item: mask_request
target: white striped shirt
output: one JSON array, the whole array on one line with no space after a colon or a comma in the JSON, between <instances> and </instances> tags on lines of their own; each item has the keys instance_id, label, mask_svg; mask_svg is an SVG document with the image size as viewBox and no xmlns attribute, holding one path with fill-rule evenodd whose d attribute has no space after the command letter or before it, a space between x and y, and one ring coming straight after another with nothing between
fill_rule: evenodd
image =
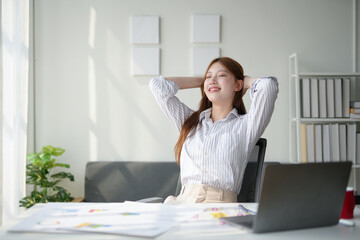
<instances>
[{"instance_id":1,"label":"white striped shirt","mask_svg":"<svg viewBox=\"0 0 360 240\"><path fill-rule=\"evenodd\" d=\"M250 94L252 101L250 109L247 114L239 115L235 108L225 118L214 123L210 117L211 113L211 107L201 113L198 126L195 133L187 137L182 148L180 159L181 178L182 186L189 184L202 184L222 189L239 193L241 186L244 172L248 159L249 154L264 131L269 122L274 109L274 105L278 92L278 83L276 77L267 77L263 78L259 78L251 85ZM180 131L183 123L194 111L181 102L175 95L179 89L177 84L160 76L150 81L150 87L159 105L175 127Z\"/></svg>"}]
</instances>

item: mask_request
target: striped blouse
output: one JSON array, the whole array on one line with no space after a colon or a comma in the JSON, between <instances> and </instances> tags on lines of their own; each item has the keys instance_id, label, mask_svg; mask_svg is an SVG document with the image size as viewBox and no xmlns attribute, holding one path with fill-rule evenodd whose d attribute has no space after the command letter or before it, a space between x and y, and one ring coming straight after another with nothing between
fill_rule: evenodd
<instances>
[{"instance_id":1,"label":"striped blouse","mask_svg":"<svg viewBox=\"0 0 360 240\"><path fill-rule=\"evenodd\" d=\"M239 115L235 108L225 118L214 123L210 117L211 113L211 107L200 114L200 120L196 130L195 134L189 134L183 145L180 158L180 170L182 186L190 184L202 184L239 193L241 187L244 171L250 154L253 148L265 129L269 122L274 109L274 105L278 92L278 83L276 77L263 77L254 81L249 90L252 101L250 109L247 114ZM151 80L149 85L159 105L174 126L180 131L183 123L194 111L179 100L175 95L179 89L177 84L161 76Z\"/></svg>"}]
</instances>

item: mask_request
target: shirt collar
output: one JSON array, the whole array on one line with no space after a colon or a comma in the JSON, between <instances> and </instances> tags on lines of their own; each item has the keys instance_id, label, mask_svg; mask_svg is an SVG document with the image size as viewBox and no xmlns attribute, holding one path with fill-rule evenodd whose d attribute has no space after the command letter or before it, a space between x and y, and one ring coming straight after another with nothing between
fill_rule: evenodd
<instances>
[{"instance_id":1,"label":"shirt collar","mask_svg":"<svg viewBox=\"0 0 360 240\"><path fill-rule=\"evenodd\" d=\"M212 108L209 108L205 110L200 113L199 119L200 121L204 119L205 117L205 119L209 119L211 115L211 112ZM241 115L240 116L235 108L234 107L230 113L229 113L225 119L227 119L232 115L234 115L236 117L240 117Z\"/></svg>"},{"instance_id":2,"label":"shirt collar","mask_svg":"<svg viewBox=\"0 0 360 240\"><path fill-rule=\"evenodd\" d=\"M199 118L200 121L205 118L208 119L210 118L212 108L211 107L201 112Z\"/></svg>"}]
</instances>

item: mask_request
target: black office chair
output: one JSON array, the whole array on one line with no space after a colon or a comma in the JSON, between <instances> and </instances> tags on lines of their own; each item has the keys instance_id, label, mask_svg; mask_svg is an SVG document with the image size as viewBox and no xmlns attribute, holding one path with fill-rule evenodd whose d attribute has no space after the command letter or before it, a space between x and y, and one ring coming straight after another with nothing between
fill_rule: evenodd
<instances>
[{"instance_id":1,"label":"black office chair","mask_svg":"<svg viewBox=\"0 0 360 240\"><path fill-rule=\"evenodd\" d=\"M98 161L96 162L88 162L86 166L85 179L85 192L84 201L89 202L112 202L135 201L141 199L149 198L150 196L156 196L164 199L168 196L174 194L179 174L179 166L174 162L131 162L109 161ZM149 199L147 202L152 202Z\"/></svg>"},{"instance_id":2,"label":"black office chair","mask_svg":"<svg viewBox=\"0 0 360 240\"><path fill-rule=\"evenodd\" d=\"M267 140L264 138L260 138L256 144L250 156L249 161L246 167L244 174L242 185L240 192L237 197L237 202L258 202L260 193L261 181L264 161L267 143Z\"/></svg>"},{"instance_id":3,"label":"black office chair","mask_svg":"<svg viewBox=\"0 0 360 240\"><path fill-rule=\"evenodd\" d=\"M175 196L179 195L181 188L181 182L179 172L179 166L174 162L130 162L108 161L100 161L98 162L88 162L86 167L85 180L85 194L84 201L91 202L122 202L127 200L131 201L150 202L162 202L168 195L174 195L174 189L176 189ZM265 138L260 138L252 152L245 170L241 191L237 198L238 202L252 202L257 201L260 189L261 175L267 141Z\"/></svg>"},{"instance_id":4,"label":"black office chair","mask_svg":"<svg viewBox=\"0 0 360 240\"><path fill-rule=\"evenodd\" d=\"M244 174L242 185L240 192L237 197L237 202L258 202L260 191L262 172L265 154L267 144L267 140L264 138L260 138L256 144L253 150L250 155ZM179 175L178 183L175 194L175 196L178 196L181 190L181 180Z\"/></svg>"}]
</instances>

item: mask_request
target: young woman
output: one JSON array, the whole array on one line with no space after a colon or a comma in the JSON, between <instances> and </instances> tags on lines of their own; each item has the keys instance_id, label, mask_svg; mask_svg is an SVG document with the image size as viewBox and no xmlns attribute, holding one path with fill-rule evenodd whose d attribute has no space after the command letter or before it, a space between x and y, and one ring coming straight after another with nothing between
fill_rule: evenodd
<instances>
[{"instance_id":1,"label":"young woman","mask_svg":"<svg viewBox=\"0 0 360 240\"><path fill-rule=\"evenodd\" d=\"M182 187L179 197L169 196L164 203L230 202L236 202L241 186L244 172L248 159L249 154L264 131L269 122L274 109L274 105L278 92L278 86L277 79L273 77L253 78L244 75L241 65L233 59L227 57L223 57L212 60L203 79L196 77L173 77L165 78L161 76L150 80L150 87L159 105L175 127L181 132L175 148L176 159L180 166L180 171ZM179 89L193 88L200 87L202 95L199 110L194 111L181 102L175 95ZM247 114L242 97L249 88L252 101L250 109Z\"/></svg>"}]
</instances>

